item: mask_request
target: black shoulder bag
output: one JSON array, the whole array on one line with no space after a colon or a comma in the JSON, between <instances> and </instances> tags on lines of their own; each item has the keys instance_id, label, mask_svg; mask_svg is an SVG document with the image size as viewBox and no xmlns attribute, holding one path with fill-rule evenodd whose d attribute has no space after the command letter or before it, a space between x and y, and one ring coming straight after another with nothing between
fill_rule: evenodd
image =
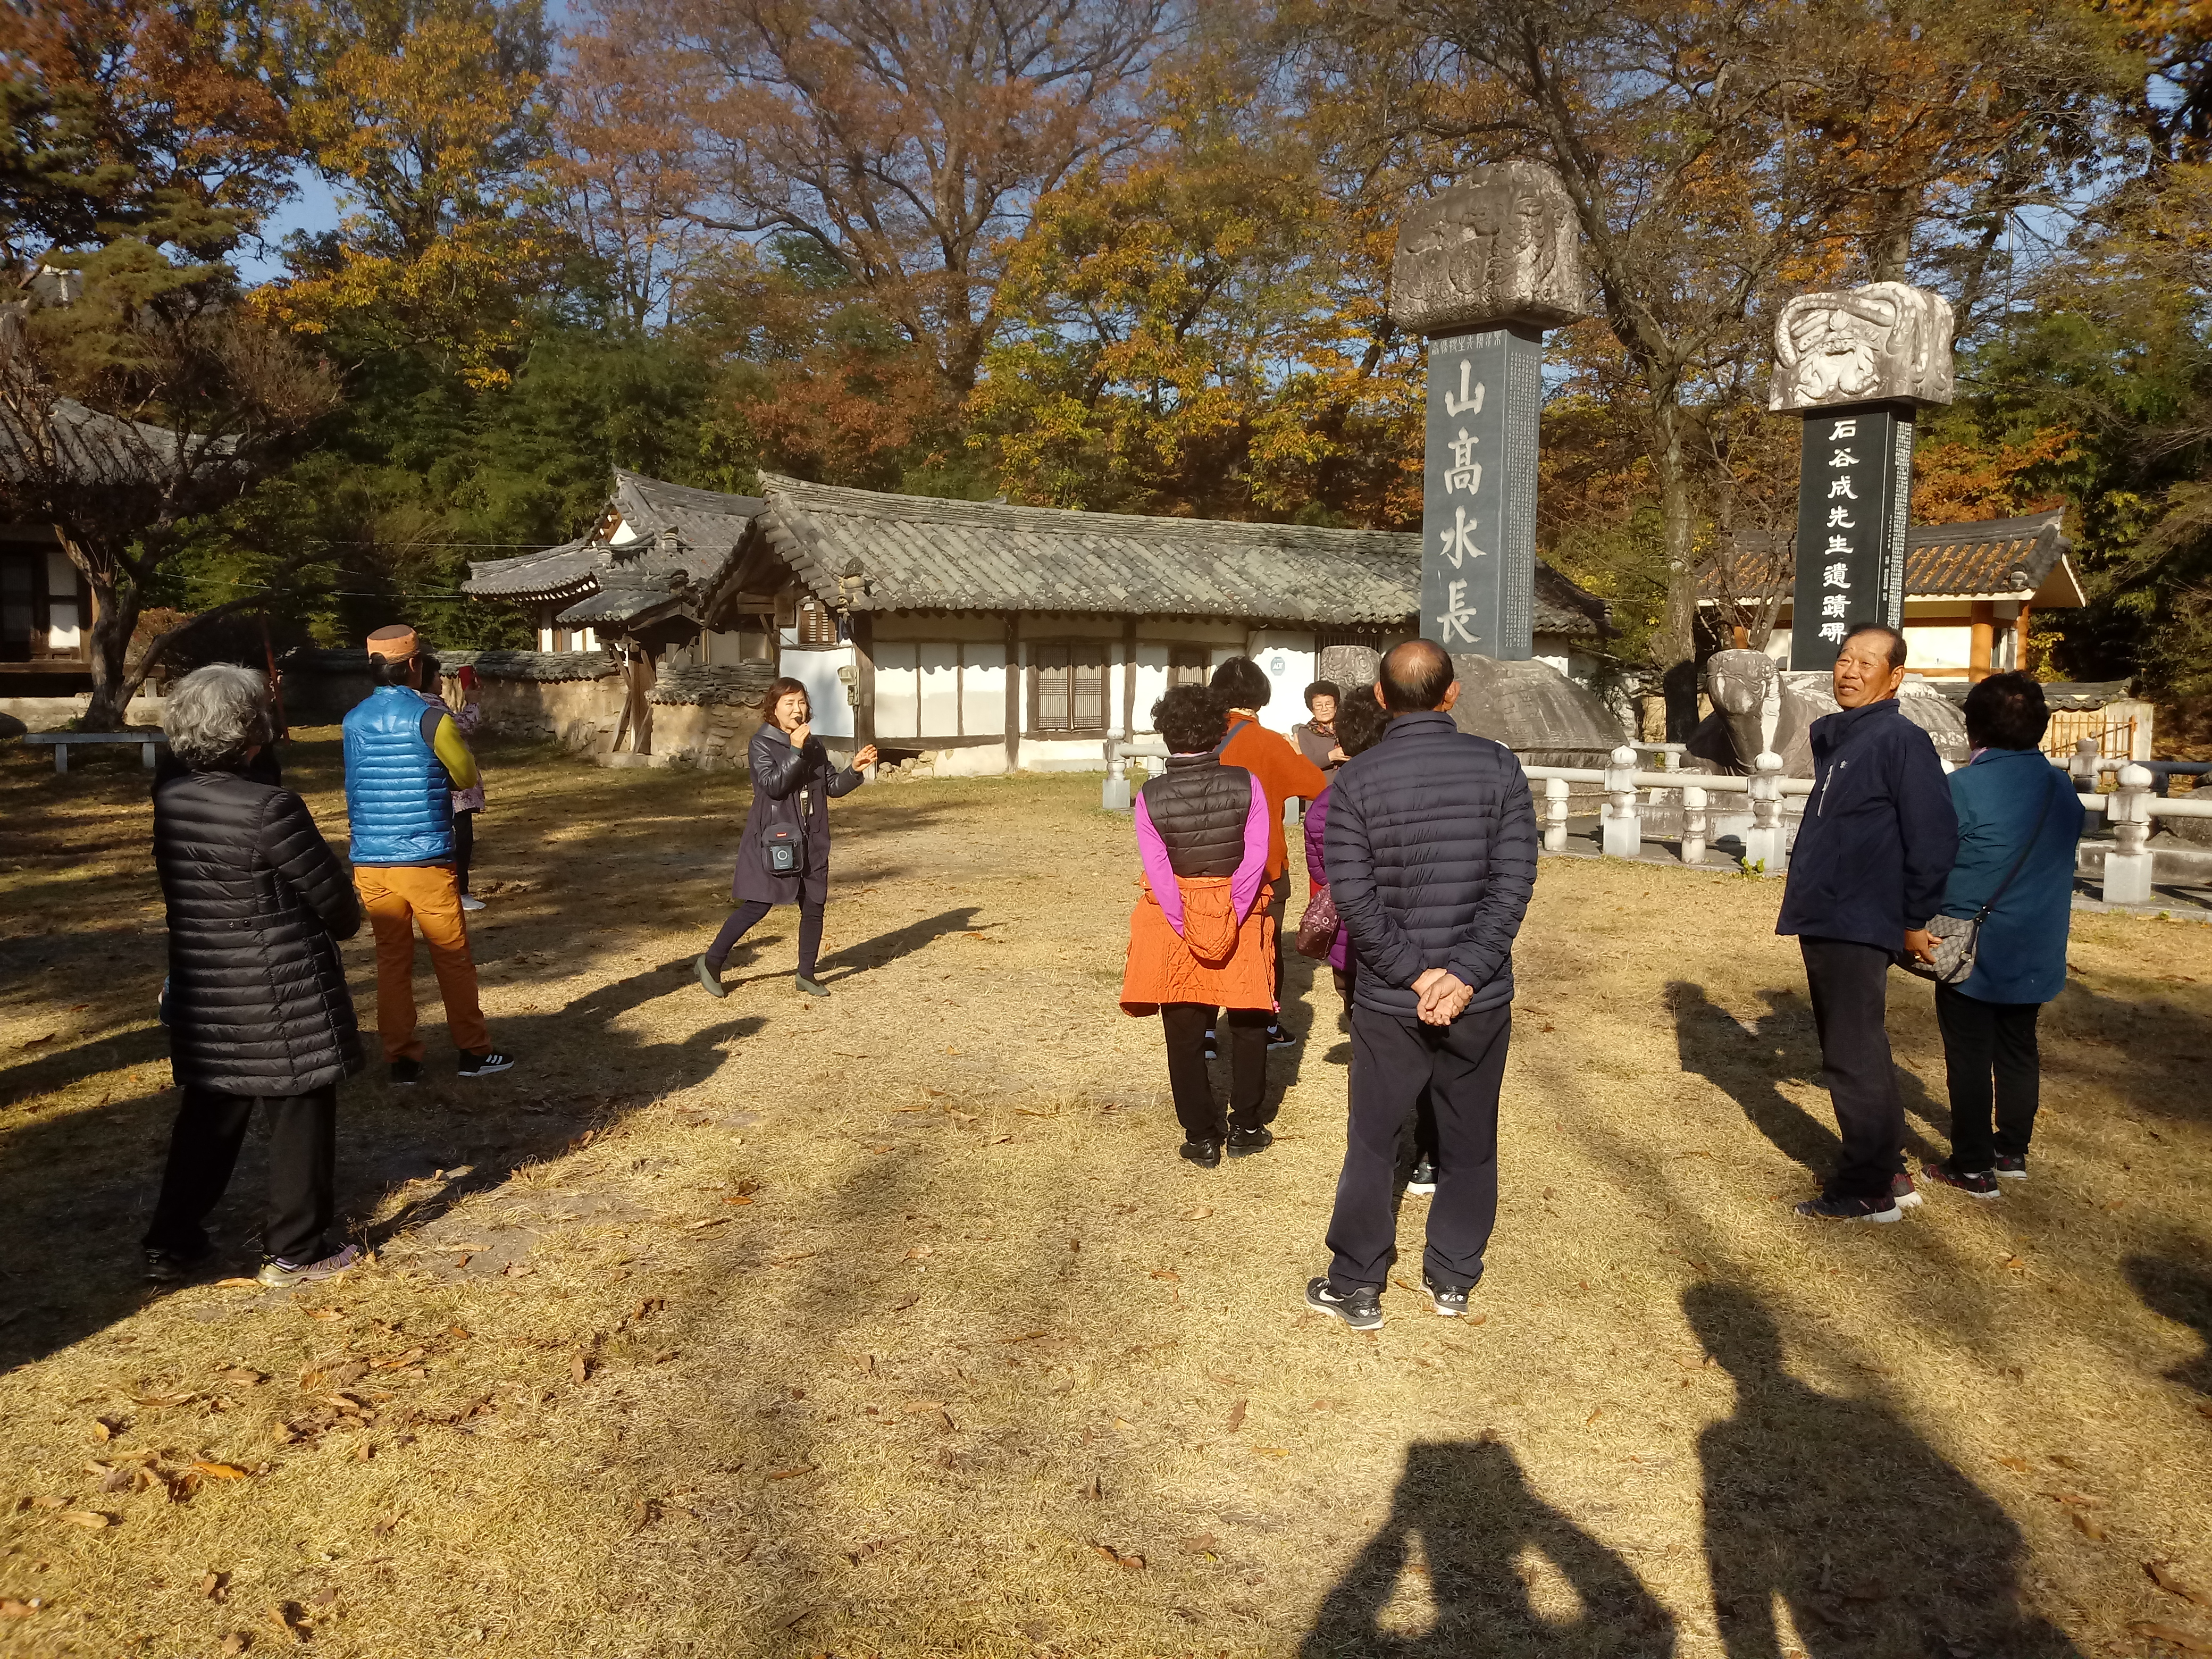
<instances>
[{"instance_id":1,"label":"black shoulder bag","mask_svg":"<svg viewBox=\"0 0 2212 1659\"><path fill-rule=\"evenodd\" d=\"M2053 781L2029 837L1998 886L1971 919L1938 915L1929 921L1926 928L1936 939L1934 963L1924 963L1907 954L1903 963L1908 971L1941 984L1957 985L1971 976L1976 965L1979 932L2036 846L2059 787L2070 787L2062 774Z\"/></svg>"}]
</instances>

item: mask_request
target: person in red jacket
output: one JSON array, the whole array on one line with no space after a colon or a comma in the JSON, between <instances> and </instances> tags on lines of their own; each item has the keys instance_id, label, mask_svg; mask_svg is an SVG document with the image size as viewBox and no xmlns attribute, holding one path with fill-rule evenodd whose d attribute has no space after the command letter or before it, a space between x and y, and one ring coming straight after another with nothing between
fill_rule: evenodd
<instances>
[{"instance_id":1,"label":"person in red jacket","mask_svg":"<svg viewBox=\"0 0 2212 1659\"><path fill-rule=\"evenodd\" d=\"M1211 688L1225 710L1226 735L1216 752L1221 764L1242 767L1257 779L1266 794L1269 812L1269 842L1265 878L1272 891L1269 904L1276 935L1279 939L1290 895L1283 807L1291 798L1310 802L1328 788L1328 779L1285 738L1261 726L1256 713L1268 702L1273 690L1269 679L1255 662L1242 656L1226 659L1214 672ZM1300 1039L1281 1028L1279 1013L1267 1032L1269 1049L1291 1046ZM1273 966L1273 995L1279 1011L1283 961L1279 950ZM1209 1059L1218 1051L1214 1030L1210 1025L1205 1042Z\"/></svg>"}]
</instances>

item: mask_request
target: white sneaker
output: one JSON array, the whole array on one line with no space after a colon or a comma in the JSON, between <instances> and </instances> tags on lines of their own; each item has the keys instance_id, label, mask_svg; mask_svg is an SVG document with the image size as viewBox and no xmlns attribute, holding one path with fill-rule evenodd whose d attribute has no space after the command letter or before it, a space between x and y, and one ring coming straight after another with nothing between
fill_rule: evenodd
<instances>
[{"instance_id":1,"label":"white sneaker","mask_svg":"<svg viewBox=\"0 0 2212 1659\"><path fill-rule=\"evenodd\" d=\"M469 912L481 911L486 908L483 901L471 895L465 893L459 896L459 905L463 911Z\"/></svg>"}]
</instances>

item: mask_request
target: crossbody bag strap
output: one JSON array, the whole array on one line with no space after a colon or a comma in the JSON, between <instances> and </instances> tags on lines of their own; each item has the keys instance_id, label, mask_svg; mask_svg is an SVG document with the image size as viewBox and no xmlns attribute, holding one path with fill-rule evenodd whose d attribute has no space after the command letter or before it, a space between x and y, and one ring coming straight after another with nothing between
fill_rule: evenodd
<instances>
[{"instance_id":1,"label":"crossbody bag strap","mask_svg":"<svg viewBox=\"0 0 2212 1659\"><path fill-rule=\"evenodd\" d=\"M2062 786L2055 778L2051 788L2047 793L2034 827L2022 848L1996 889L1977 913L1974 920L1978 924L1984 921L2005 893L2034 848L2055 799L2056 790Z\"/></svg>"}]
</instances>

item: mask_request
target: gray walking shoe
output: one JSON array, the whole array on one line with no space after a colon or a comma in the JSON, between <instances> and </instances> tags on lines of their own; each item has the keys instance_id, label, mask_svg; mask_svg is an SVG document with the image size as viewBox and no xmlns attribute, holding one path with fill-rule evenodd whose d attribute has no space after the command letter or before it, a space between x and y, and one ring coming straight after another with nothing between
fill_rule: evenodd
<instances>
[{"instance_id":1,"label":"gray walking shoe","mask_svg":"<svg viewBox=\"0 0 2212 1659\"><path fill-rule=\"evenodd\" d=\"M348 1244L335 1253L314 1261L295 1265L274 1257L264 1261L256 1277L264 1286L283 1288L324 1281L338 1276L357 1263L363 1253L358 1245Z\"/></svg>"},{"instance_id":2,"label":"gray walking shoe","mask_svg":"<svg viewBox=\"0 0 2212 1659\"><path fill-rule=\"evenodd\" d=\"M728 994L719 980L719 975L708 966L706 955L702 953L695 959L695 971L701 984L709 994L718 999L726 999Z\"/></svg>"},{"instance_id":3,"label":"gray walking shoe","mask_svg":"<svg viewBox=\"0 0 2212 1659\"><path fill-rule=\"evenodd\" d=\"M797 975L795 978L796 986L801 992L815 997L826 997L830 994L829 989L813 979L803 975Z\"/></svg>"}]
</instances>

